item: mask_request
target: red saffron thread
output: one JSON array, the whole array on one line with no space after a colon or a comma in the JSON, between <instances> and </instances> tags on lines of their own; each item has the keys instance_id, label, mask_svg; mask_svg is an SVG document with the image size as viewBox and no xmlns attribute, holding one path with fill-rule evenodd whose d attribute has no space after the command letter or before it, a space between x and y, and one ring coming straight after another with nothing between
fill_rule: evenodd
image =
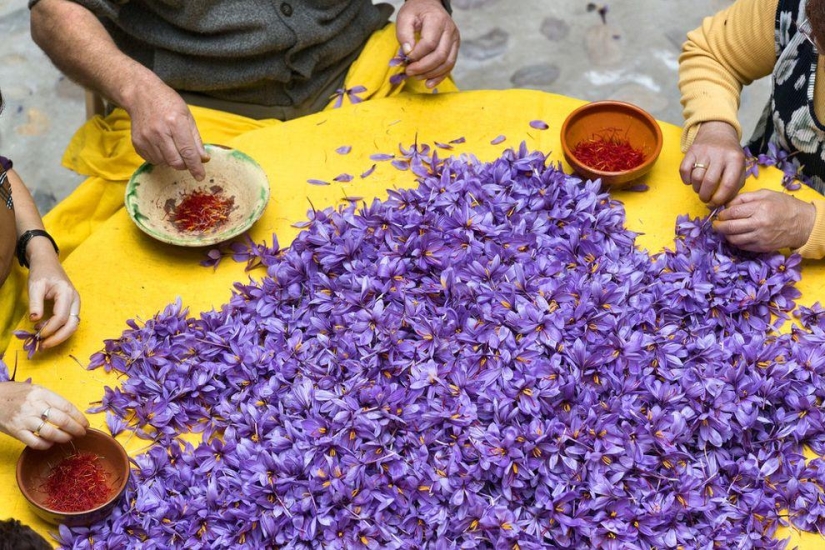
<instances>
[{"instance_id":1,"label":"red saffron thread","mask_svg":"<svg viewBox=\"0 0 825 550\"><path fill-rule=\"evenodd\" d=\"M574 148L573 155L583 163L593 169L608 172L619 172L634 168L642 164L645 159L645 153L640 149L635 149L628 140L617 136L614 131L609 135L596 135L591 138L580 141Z\"/></svg>"},{"instance_id":2,"label":"red saffron thread","mask_svg":"<svg viewBox=\"0 0 825 550\"><path fill-rule=\"evenodd\" d=\"M63 459L51 470L42 487L47 496L46 506L52 510L64 512L78 512L91 510L106 502L111 495L111 489L108 482L106 473L98 455L90 452L80 452Z\"/></svg>"},{"instance_id":3,"label":"red saffron thread","mask_svg":"<svg viewBox=\"0 0 825 550\"><path fill-rule=\"evenodd\" d=\"M203 232L211 230L224 223L229 219L229 215L234 205L234 197L224 197L221 190L212 193L201 190L196 190L184 195L179 205L173 211L173 222L178 229L185 232Z\"/></svg>"}]
</instances>

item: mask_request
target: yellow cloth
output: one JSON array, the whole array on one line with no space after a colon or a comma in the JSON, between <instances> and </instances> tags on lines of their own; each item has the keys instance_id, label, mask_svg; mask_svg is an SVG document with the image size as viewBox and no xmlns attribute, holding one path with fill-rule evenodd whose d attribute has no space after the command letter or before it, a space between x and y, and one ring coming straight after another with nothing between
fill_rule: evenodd
<instances>
[{"instance_id":1,"label":"yellow cloth","mask_svg":"<svg viewBox=\"0 0 825 550\"><path fill-rule=\"evenodd\" d=\"M369 202L373 197L386 198L386 189L416 186L414 174L381 162L369 178L358 177L374 163L370 154L397 152L399 144L446 142L465 136L467 142L455 144L453 151L439 151L439 156L471 154L484 161L499 157L504 149L525 141L528 148L548 152L553 162L562 161L558 132L565 116L583 102L536 91L512 90L431 95L407 95L373 101L244 132L225 144L245 151L261 164L273 185L273 195L263 217L251 230L252 240L270 242L274 232L283 248L291 242L298 230L291 224L304 219L312 204L318 209L342 203L342 197L357 195ZM7 357L19 356L19 379L30 378L55 390L83 409L102 398L104 385L117 386L118 378L100 371L85 371L82 366L92 354L102 349L104 340L118 337L126 327L126 319L146 320L179 297L193 315L228 302L233 282L248 280L243 265L226 260L214 270L198 266L204 250L178 248L158 242L140 232L122 209L118 210L75 250L64 265L84 298L83 321L78 331L66 344L26 360L18 340L8 347ZM661 156L651 172L639 182L651 186L647 193L613 192L612 197L625 203L628 229L638 232L637 245L653 252L672 246L676 215L703 216L707 211L690 187L679 184L678 167L683 157L679 149L679 127L661 123L665 141ZM31 513L16 487L13 465L23 446L9 437L0 436L0 493L0 519L14 516L44 535L53 529ZM804 293L800 303L808 306L825 294L825 265L806 261L798 288ZM767 169L758 182L748 181L748 191L761 187L781 190L779 170ZM803 549L821 548L824 540L817 535L782 532ZM336 182L324 188L307 184L308 178L330 181L343 172L356 176L351 182ZM119 438L132 456L147 447L144 441L124 435ZM821 197L806 187L794 194L806 201ZM548 131L533 130L529 123L539 118L551 125ZM91 426L106 429L103 415L89 415ZM333 153L341 144L354 147L348 156ZM493 146L491 141L501 134L508 140Z\"/></svg>"},{"instance_id":2,"label":"yellow cloth","mask_svg":"<svg viewBox=\"0 0 825 550\"><path fill-rule=\"evenodd\" d=\"M737 117L742 87L771 74L776 60L774 27L778 0L738 0L731 6L704 20L699 28L689 33L680 58L679 79L685 121L681 141L681 150L686 151L690 147L702 122L721 121L731 124L742 140L742 129ZM817 213L815 226L805 245L797 250L804 258L825 259L825 201L814 201ZM822 69L822 63L818 63L815 78L814 111L819 120L825 120L825 104L817 99L825 96L825 76Z\"/></svg>"},{"instance_id":3,"label":"yellow cloth","mask_svg":"<svg viewBox=\"0 0 825 550\"><path fill-rule=\"evenodd\" d=\"M116 109L105 118L98 116L89 120L74 135L64 154L63 163L67 168L89 177L68 198L57 205L43 220L46 227L59 243L61 260L66 257L123 206L125 185L131 175L144 161L132 147L130 118L123 109ZM434 90L427 89L423 80L406 79L397 85L390 84L390 77L403 73L404 67L400 65L391 66L390 62L399 52L395 24L390 24L373 34L359 57L351 66L346 76L344 85L347 90L362 86L367 90L355 95L363 100L407 94L457 92L454 82L448 78ZM280 124L278 120L255 120L233 114L192 106L191 110L204 143L227 144L232 138L254 129ZM26 272L19 268L15 268L0 290L0 349L5 349L11 337L11 330L28 308L26 291ZM348 95L342 98L342 106L352 105L352 98ZM337 98L332 98L325 110L336 109Z\"/></svg>"}]
</instances>

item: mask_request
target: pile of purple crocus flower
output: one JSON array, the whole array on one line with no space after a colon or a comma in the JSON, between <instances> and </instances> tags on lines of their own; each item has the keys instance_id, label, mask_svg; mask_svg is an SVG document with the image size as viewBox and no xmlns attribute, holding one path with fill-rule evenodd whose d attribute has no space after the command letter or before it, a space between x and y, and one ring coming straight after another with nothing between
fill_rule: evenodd
<instances>
[{"instance_id":1,"label":"pile of purple crocus flower","mask_svg":"<svg viewBox=\"0 0 825 550\"><path fill-rule=\"evenodd\" d=\"M154 443L137 458L127 496L109 519L87 528L59 528L60 543L70 548L607 548L783 548L775 529L787 522L805 530L822 530L825 517L825 463L803 457L804 447L825 452L822 400L825 395L825 310L801 307L793 321L799 266L798 256L744 254L725 245L705 220L679 219L673 249L652 257L634 247L635 235L624 227L624 208L592 183L573 178L523 146L485 164L467 155L440 161L435 154L409 154L410 169L420 178L418 189L391 191L387 201L313 212L306 227L288 249L253 244L236 255L264 266L265 277L237 285L232 300L220 310L193 317L177 302L143 324L131 321L120 339L108 341L89 366L126 373L121 386L107 389L101 404L115 433L127 426ZM203 435L197 446L180 440L177 434L193 430ZM792 320L793 328L780 334L779 325Z\"/></svg>"}]
</instances>

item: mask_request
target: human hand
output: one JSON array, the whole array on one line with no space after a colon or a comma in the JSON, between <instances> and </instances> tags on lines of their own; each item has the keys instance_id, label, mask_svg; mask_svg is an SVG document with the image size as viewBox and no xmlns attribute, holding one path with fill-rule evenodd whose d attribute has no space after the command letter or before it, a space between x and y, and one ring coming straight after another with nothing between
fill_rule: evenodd
<instances>
[{"instance_id":1,"label":"human hand","mask_svg":"<svg viewBox=\"0 0 825 550\"><path fill-rule=\"evenodd\" d=\"M31 448L42 450L50 448L54 443L65 443L76 437L84 436L90 423L81 412L67 400L53 392L40 386L21 382L1 382L0 387L0 431L18 439Z\"/></svg>"},{"instance_id":2,"label":"human hand","mask_svg":"<svg viewBox=\"0 0 825 550\"><path fill-rule=\"evenodd\" d=\"M137 153L146 160L155 165L167 165L178 170L188 170L197 181L203 180L205 176L204 162L209 160L194 119L187 105L177 92L155 77L151 77L146 85L134 86L134 93L129 95L128 104L124 105L131 118L132 123L131 132L133 145Z\"/></svg>"},{"instance_id":3,"label":"human hand","mask_svg":"<svg viewBox=\"0 0 825 550\"><path fill-rule=\"evenodd\" d=\"M816 217L815 205L800 200L788 194L763 189L755 192L744 193L731 200L725 209L721 210L713 224L714 229L725 236L729 243L741 249L756 252L771 252L786 248L796 249L802 247L807 241L813 229Z\"/></svg>"},{"instance_id":4,"label":"human hand","mask_svg":"<svg viewBox=\"0 0 825 550\"><path fill-rule=\"evenodd\" d=\"M691 185L702 201L712 208L723 205L735 197L744 184L745 178L745 156L734 127L725 122L712 121L701 124L693 143L686 153L680 167L680 176L685 185Z\"/></svg>"},{"instance_id":5,"label":"human hand","mask_svg":"<svg viewBox=\"0 0 825 550\"><path fill-rule=\"evenodd\" d=\"M37 255L33 253L31 257L28 282L29 302L29 318L36 326L40 340L39 346L45 349L55 346L64 341L77 330L80 320L80 297L59 262L58 258L51 248L51 244L47 242L50 255ZM52 302L52 316L43 322L46 300Z\"/></svg>"},{"instance_id":6,"label":"human hand","mask_svg":"<svg viewBox=\"0 0 825 550\"><path fill-rule=\"evenodd\" d=\"M446 78L456 63L460 41L459 30L439 0L407 0L398 13L396 21L397 37L404 53L410 60L406 70L407 76L425 80L428 88L434 88Z\"/></svg>"}]
</instances>

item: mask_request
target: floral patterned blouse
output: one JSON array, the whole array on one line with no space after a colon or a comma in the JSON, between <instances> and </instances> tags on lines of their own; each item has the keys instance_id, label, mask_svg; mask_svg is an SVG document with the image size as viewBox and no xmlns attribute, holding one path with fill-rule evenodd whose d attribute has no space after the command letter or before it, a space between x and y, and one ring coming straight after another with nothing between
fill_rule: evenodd
<instances>
[{"instance_id":1,"label":"floral patterned blouse","mask_svg":"<svg viewBox=\"0 0 825 550\"><path fill-rule=\"evenodd\" d=\"M814 88L818 54L816 48L798 30L798 25L805 20L805 5L807 0L779 0L775 20L775 45L777 58L772 75L773 81L771 97L748 145L753 154L768 153L768 144L772 143L791 154L795 165L804 167L802 172L811 178L811 186L821 193L825 193L825 127L814 113Z\"/></svg>"}]
</instances>

